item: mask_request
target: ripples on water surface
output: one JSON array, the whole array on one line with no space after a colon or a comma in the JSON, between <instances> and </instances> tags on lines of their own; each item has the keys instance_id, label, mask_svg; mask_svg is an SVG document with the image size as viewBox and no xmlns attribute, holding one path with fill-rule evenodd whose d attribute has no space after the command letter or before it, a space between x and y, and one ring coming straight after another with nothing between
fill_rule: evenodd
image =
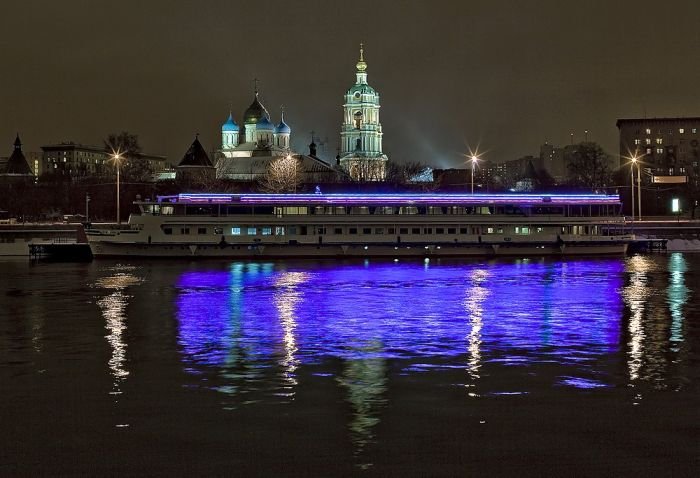
<instances>
[{"instance_id":1,"label":"ripples on water surface","mask_svg":"<svg viewBox=\"0 0 700 478\"><path fill-rule=\"evenodd\" d=\"M698 271L700 256L671 254L610 259L387 262L147 262L31 265L22 261L4 262L0 286L0 372L6 405L0 415L6 429L0 472L194 474L208 473L349 475L570 474L571 466L585 474L631 474L649 471L685 474L698 470L700 426Z\"/></svg>"}]
</instances>

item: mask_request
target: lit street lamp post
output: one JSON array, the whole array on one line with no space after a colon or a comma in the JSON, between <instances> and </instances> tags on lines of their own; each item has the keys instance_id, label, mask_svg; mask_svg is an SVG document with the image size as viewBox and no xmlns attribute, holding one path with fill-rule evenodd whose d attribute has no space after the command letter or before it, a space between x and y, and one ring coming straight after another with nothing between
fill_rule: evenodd
<instances>
[{"instance_id":1,"label":"lit street lamp post","mask_svg":"<svg viewBox=\"0 0 700 478\"><path fill-rule=\"evenodd\" d=\"M472 155L471 158L471 193L473 196L474 192L474 170L476 166L478 159L477 155Z\"/></svg>"},{"instance_id":2,"label":"lit street lamp post","mask_svg":"<svg viewBox=\"0 0 700 478\"><path fill-rule=\"evenodd\" d=\"M86 193L85 202L85 222L88 223L89 223L89 207L90 197L89 193Z\"/></svg>"},{"instance_id":3,"label":"lit street lamp post","mask_svg":"<svg viewBox=\"0 0 700 478\"><path fill-rule=\"evenodd\" d=\"M114 161L116 168L116 207L117 225L120 226L120 162L122 158L119 152L113 153L112 160Z\"/></svg>"},{"instance_id":4,"label":"lit street lamp post","mask_svg":"<svg viewBox=\"0 0 700 478\"><path fill-rule=\"evenodd\" d=\"M636 162L636 156L631 158L630 168L631 184L630 182L631 194L631 213L632 221L636 220L635 219L635 215L634 211L635 207L635 194L634 187L635 189L634 178L634 165Z\"/></svg>"},{"instance_id":5,"label":"lit street lamp post","mask_svg":"<svg viewBox=\"0 0 700 478\"><path fill-rule=\"evenodd\" d=\"M637 183L638 190L637 192L638 208L637 210L638 218L641 222L642 218L642 212L641 203L642 199L641 190L641 164L637 163Z\"/></svg>"},{"instance_id":6,"label":"lit street lamp post","mask_svg":"<svg viewBox=\"0 0 700 478\"><path fill-rule=\"evenodd\" d=\"M633 176L634 165L638 166L637 167L637 199L638 203L637 212L637 217L640 222L642 218L641 205L641 165L636 155L631 158L632 166L631 165L632 188L632 206L634 211L634 175ZM634 212L633 212L632 216L634 221Z\"/></svg>"}]
</instances>

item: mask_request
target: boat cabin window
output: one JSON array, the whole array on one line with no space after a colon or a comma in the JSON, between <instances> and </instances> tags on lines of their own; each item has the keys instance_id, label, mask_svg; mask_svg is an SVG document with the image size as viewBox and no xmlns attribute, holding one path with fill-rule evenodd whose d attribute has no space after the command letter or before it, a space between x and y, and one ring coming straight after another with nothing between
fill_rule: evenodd
<instances>
[{"instance_id":1,"label":"boat cabin window","mask_svg":"<svg viewBox=\"0 0 700 478\"><path fill-rule=\"evenodd\" d=\"M180 234L185 235L189 235L190 233L190 231L189 227L182 227L180 230Z\"/></svg>"},{"instance_id":2,"label":"boat cabin window","mask_svg":"<svg viewBox=\"0 0 700 478\"><path fill-rule=\"evenodd\" d=\"M350 227L348 231L349 234L357 234L357 228L355 227Z\"/></svg>"},{"instance_id":3,"label":"boat cabin window","mask_svg":"<svg viewBox=\"0 0 700 478\"><path fill-rule=\"evenodd\" d=\"M365 206L358 206L356 207L351 207L350 210L350 214L353 215L365 215L369 214L369 207Z\"/></svg>"},{"instance_id":4,"label":"boat cabin window","mask_svg":"<svg viewBox=\"0 0 700 478\"><path fill-rule=\"evenodd\" d=\"M244 206L228 206L227 209L227 215L249 215L253 213L253 211L252 207Z\"/></svg>"},{"instance_id":5,"label":"boat cabin window","mask_svg":"<svg viewBox=\"0 0 700 478\"><path fill-rule=\"evenodd\" d=\"M257 234L257 228L255 227L247 227L247 229L246 234L249 235L253 236Z\"/></svg>"},{"instance_id":6,"label":"boat cabin window","mask_svg":"<svg viewBox=\"0 0 700 478\"><path fill-rule=\"evenodd\" d=\"M444 234L444 228L436 228L436 234Z\"/></svg>"},{"instance_id":7,"label":"boat cabin window","mask_svg":"<svg viewBox=\"0 0 700 478\"><path fill-rule=\"evenodd\" d=\"M384 234L384 228L375 228L375 229L374 233L377 234Z\"/></svg>"},{"instance_id":8,"label":"boat cabin window","mask_svg":"<svg viewBox=\"0 0 700 478\"><path fill-rule=\"evenodd\" d=\"M404 214L411 215L418 214L418 208L414 206L404 206L399 208L399 214Z\"/></svg>"},{"instance_id":9,"label":"boat cabin window","mask_svg":"<svg viewBox=\"0 0 700 478\"><path fill-rule=\"evenodd\" d=\"M198 234L201 235L207 234L207 228L203 228L201 227L199 228L198 229Z\"/></svg>"},{"instance_id":10,"label":"boat cabin window","mask_svg":"<svg viewBox=\"0 0 700 478\"><path fill-rule=\"evenodd\" d=\"M371 228L363 228L362 230L362 234L366 235L370 235L371 233Z\"/></svg>"},{"instance_id":11,"label":"boat cabin window","mask_svg":"<svg viewBox=\"0 0 700 478\"><path fill-rule=\"evenodd\" d=\"M220 235L223 234L223 228L221 227L215 227L214 230L214 234Z\"/></svg>"},{"instance_id":12,"label":"boat cabin window","mask_svg":"<svg viewBox=\"0 0 700 478\"><path fill-rule=\"evenodd\" d=\"M340 235L343 234L343 229L341 227L337 227L335 228L334 229L334 234Z\"/></svg>"},{"instance_id":13,"label":"boat cabin window","mask_svg":"<svg viewBox=\"0 0 700 478\"><path fill-rule=\"evenodd\" d=\"M408 228L400 228L399 230L399 234L408 234Z\"/></svg>"},{"instance_id":14,"label":"boat cabin window","mask_svg":"<svg viewBox=\"0 0 700 478\"><path fill-rule=\"evenodd\" d=\"M527 235L530 234L530 228L527 226L515 226L515 234Z\"/></svg>"},{"instance_id":15,"label":"boat cabin window","mask_svg":"<svg viewBox=\"0 0 700 478\"><path fill-rule=\"evenodd\" d=\"M231 229L231 235L241 235L241 227L239 226L233 226Z\"/></svg>"},{"instance_id":16,"label":"boat cabin window","mask_svg":"<svg viewBox=\"0 0 700 478\"><path fill-rule=\"evenodd\" d=\"M273 227L265 226L261 228L262 230L262 235L272 235L272 228Z\"/></svg>"},{"instance_id":17,"label":"boat cabin window","mask_svg":"<svg viewBox=\"0 0 700 478\"><path fill-rule=\"evenodd\" d=\"M419 234L421 233L421 229L416 227L417 228L412 228L411 230L411 234Z\"/></svg>"},{"instance_id":18,"label":"boat cabin window","mask_svg":"<svg viewBox=\"0 0 700 478\"><path fill-rule=\"evenodd\" d=\"M253 214L260 215L273 215L274 213L274 207L272 206L254 206L253 209Z\"/></svg>"},{"instance_id":19,"label":"boat cabin window","mask_svg":"<svg viewBox=\"0 0 700 478\"><path fill-rule=\"evenodd\" d=\"M283 226L279 226L275 227L275 235L282 236L286 235L285 234L285 227Z\"/></svg>"},{"instance_id":20,"label":"boat cabin window","mask_svg":"<svg viewBox=\"0 0 700 478\"><path fill-rule=\"evenodd\" d=\"M185 215L211 215L215 214L213 206L186 206L185 211Z\"/></svg>"},{"instance_id":21,"label":"boat cabin window","mask_svg":"<svg viewBox=\"0 0 700 478\"><path fill-rule=\"evenodd\" d=\"M448 228L448 234L456 234L456 228Z\"/></svg>"},{"instance_id":22,"label":"boat cabin window","mask_svg":"<svg viewBox=\"0 0 700 478\"><path fill-rule=\"evenodd\" d=\"M163 229L163 233L166 235L172 235L172 228L168 227L164 228Z\"/></svg>"},{"instance_id":23,"label":"boat cabin window","mask_svg":"<svg viewBox=\"0 0 700 478\"><path fill-rule=\"evenodd\" d=\"M160 205L156 204L142 204L141 207L142 212L146 214L159 215L160 213Z\"/></svg>"},{"instance_id":24,"label":"boat cabin window","mask_svg":"<svg viewBox=\"0 0 700 478\"><path fill-rule=\"evenodd\" d=\"M161 213L164 215L173 215L174 213L174 206L170 205L163 205L161 208Z\"/></svg>"}]
</instances>

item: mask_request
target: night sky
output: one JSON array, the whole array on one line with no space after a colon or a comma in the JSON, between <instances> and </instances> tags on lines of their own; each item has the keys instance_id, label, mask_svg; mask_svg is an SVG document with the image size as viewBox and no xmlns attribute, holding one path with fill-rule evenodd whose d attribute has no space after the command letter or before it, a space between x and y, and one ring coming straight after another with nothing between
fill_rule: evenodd
<instances>
[{"instance_id":1,"label":"night sky","mask_svg":"<svg viewBox=\"0 0 700 478\"><path fill-rule=\"evenodd\" d=\"M485 152L484 158L500 161L537 153L545 140L558 145L569 144L571 131L580 142L586 130L611 153L617 153L616 118L700 115L700 1L469 1L319 1L150 0L130 1L25 0L3 2L0 47L3 69L0 78L0 156L9 156L16 131L21 133L27 151L38 151L41 144L64 141L98 145L108 133L126 130L139 135L144 151L165 155L176 165L197 133L208 151L219 146L221 126L231 107L238 124L253 98L253 78L260 78L260 96L275 122L279 121L279 106L284 103L294 149L306 153L312 129L326 143L325 159L336 157L344 91L354 83L359 44L364 41L369 83L380 92L385 153L399 161L416 160L438 167L457 167L470 146Z\"/></svg>"}]
</instances>

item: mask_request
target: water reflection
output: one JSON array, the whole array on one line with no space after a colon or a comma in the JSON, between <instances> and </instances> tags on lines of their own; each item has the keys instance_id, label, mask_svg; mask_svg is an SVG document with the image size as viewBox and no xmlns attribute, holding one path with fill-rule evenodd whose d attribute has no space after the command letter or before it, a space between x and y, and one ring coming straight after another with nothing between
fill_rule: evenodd
<instances>
[{"instance_id":1,"label":"water reflection","mask_svg":"<svg viewBox=\"0 0 700 478\"><path fill-rule=\"evenodd\" d=\"M348 425L356 456L360 456L366 445L372 442L374 438L373 430L380 420L380 409L386 402L384 395L386 391L386 377L387 369L386 360L381 358L382 345L378 340L364 346L362 352L377 356L373 358L367 358L356 360L349 360L344 363L343 371L337 382L347 390L347 400L352 408L352 418ZM363 469L370 464L362 464Z\"/></svg>"},{"instance_id":2,"label":"water reflection","mask_svg":"<svg viewBox=\"0 0 700 478\"><path fill-rule=\"evenodd\" d=\"M684 339L683 334L683 327L684 317L683 308L688 301L689 289L685 284L685 274L689 270L684 255L680 253L673 253L669 255L668 264L668 269L670 276L669 284L667 288L667 302L671 317L671 330L670 339L672 352L679 352Z\"/></svg>"},{"instance_id":3,"label":"water reflection","mask_svg":"<svg viewBox=\"0 0 700 478\"><path fill-rule=\"evenodd\" d=\"M283 372L283 379L286 383L285 387L289 392L289 396L293 396L293 387L298 384L295 375L298 364L298 360L295 356L298 349L295 334L295 330L297 326L295 314L297 308L302 300L303 294L300 288L309 278L309 274L302 272L283 272L276 279L274 284L277 290L274 296L274 302L278 312L283 331L284 356L280 362Z\"/></svg>"},{"instance_id":4,"label":"water reflection","mask_svg":"<svg viewBox=\"0 0 700 478\"><path fill-rule=\"evenodd\" d=\"M129 374L126 356L127 345L124 339L124 334L127 328L126 323L126 309L131 295L126 294L126 289L139 283L141 279L132 274L134 267L118 266L109 271L111 275L99 279L95 284L95 288L108 290L109 294L99 299L97 303L105 320L105 327L109 333L105 337L111 348L111 355L108 364L113 380L113 389L111 393L115 395L121 394L121 384Z\"/></svg>"},{"instance_id":5,"label":"water reflection","mask_svg":"<svg viewBox=\"0 0 700 478\"><path fill-rule=\"evenodd\" d=\"M686 259L681 253L668 254L666 268L660 268L658 260L648 256L636 256L629 259L627 265L628 283L623 292L623 296L630 313L628 328L628 358L627 362L630 384L634 386L642 381L658 389L668 388L671 380L677 379L673 370L679 360L672 356L683 352L684 338L684 309L689 299L689 290L686 284L688 269ZM638 392L636 396L637 401L643 396ZM659 294L664 290L666 295Z\"/></svg>"},{"instance_id":6,"label":"water reflection","mask_svg":"<svg viewBox=\"0 0 700 478\"><path fill-rule=\"evenodd\" d=\"M468 336L468 347L469 357L467 363L467 372L472 379L478 379L481 365L481 332L483 324L483 304L488 296L488 289L485 283L488 277L488 271L485 269L474 269L470 274L470 279L471 285L467 291L465 305L470 325L470 330Z\"/></svg>"},{"instance_id":7,"label":"water reflection","mask_svg":"<svg viewBox=\"0 0 700 478\"><path fill-rule=\"evenodd\" d=\"M179 278L177 296L178 340L192 374L218 374L220 379L214 386L233 394L264 389L278 395L290 394L298 383L298 368L305 364L324 364L328 357L351 361L379 358L405 360L407 373L452 366L414 358L462 357L471 381L482 377L485 364L517 366L556 362L569 368L556 383L588 387L592 382L604 380L608 371L600 368L598 358L618 350L623 310L622 291L625 264L621 259L588 261L554 262L533 260L466 264L382 263L306 266L294 270L285 265L233 263L228 270L187 271ZM631 297L632 289L625 288L626 297ZM634 346L632 355L638 354L638 345Z\"/></svg>"},{"instance_id":8,"label":"water reflection","mask_svg":"<svg viewBox=\"0 0 700 478\"><path fill-rule=\"evenodd\" d=\"M642 365L644 332L642 325L646 304L652 292L648 285L649 273L654 269L654 263L649 257L639 255L629 258L628 264L629 284L624 288L623 296L630 311L630 317L628 327L629 337L628 348L628 359L627 363L630 380L635 382L639 377L639 372Z\"/></svg>"}]
</instances>

